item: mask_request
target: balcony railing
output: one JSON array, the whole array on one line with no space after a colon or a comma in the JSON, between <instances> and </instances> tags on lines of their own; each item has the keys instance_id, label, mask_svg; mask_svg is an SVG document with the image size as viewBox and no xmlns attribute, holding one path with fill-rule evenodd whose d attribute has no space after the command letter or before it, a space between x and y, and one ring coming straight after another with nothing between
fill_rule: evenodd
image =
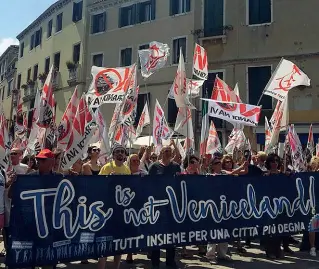
<instances>
[{"instance_id":1,"label":"balcony railing","mask_svg":"<svg viewBox=\"0 0 319 269\"><path fill-rule=\"evenodd\" d=\"M24 94L23 101L25 101L25 102L30 100L34 98L36 94L36 89L35 85L28 85L24 90Z\"/></svg>"},{"instance_id":2,"label":"balcony railing","mask_svg":"<svg viewBox=\"0 0 319 269\"><path fill-rule=\"evenodd\" d=\"M53 74L52 81L52 85L53 89L58 89L60 84L60 73L61 72L57 71Z\"/></svg>"}]
</instances>

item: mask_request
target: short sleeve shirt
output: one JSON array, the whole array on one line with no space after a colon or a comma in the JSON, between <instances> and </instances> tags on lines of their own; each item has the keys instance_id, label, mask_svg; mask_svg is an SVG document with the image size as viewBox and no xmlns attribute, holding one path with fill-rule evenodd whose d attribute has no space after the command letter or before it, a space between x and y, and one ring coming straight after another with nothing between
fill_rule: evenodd
<instances>
[{"instance_id":1,"label":"short sleeve shirt","mask_svg":"<svg viewBox=\"0 0 319 269\"><path fill-rule=\"evenodd\" d=\"M112 162L105 164L100 171L99 175L110 175L113 171L115 175L130 175L131 173L131 172L128 166L124 164L120 166L116 166L115 162L113 160Z\"/></svg>"}]
</instances>

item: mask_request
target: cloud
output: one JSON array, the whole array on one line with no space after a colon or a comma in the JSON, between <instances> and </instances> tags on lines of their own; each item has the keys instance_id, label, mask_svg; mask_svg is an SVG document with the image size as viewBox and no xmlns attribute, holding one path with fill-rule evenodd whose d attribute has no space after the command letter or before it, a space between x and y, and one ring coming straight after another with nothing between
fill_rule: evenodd
<instances>
[{"instance_id":1,"label":"cloud","mask_svg":"<svg viewBox=\"0 0 319 269\"><path fill-rule=\"evenodd\" d=\"M0 57L10 45L18 45L19 43L17 39L13 38L0 38Z\"/></svg>"}]
</instances>

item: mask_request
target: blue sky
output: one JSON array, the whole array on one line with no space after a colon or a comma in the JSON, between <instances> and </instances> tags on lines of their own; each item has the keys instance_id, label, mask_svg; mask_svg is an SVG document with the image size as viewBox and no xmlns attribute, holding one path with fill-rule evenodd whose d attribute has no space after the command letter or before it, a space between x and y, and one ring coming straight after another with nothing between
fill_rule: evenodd
<instances>
[{"instance_id":1,"label":"blue sky","mask_svg":"<svg viewBox=\"0 0 319 269\"><path fill-rule=\"evenodd\" d=\"M44 11L52 4L58 0L5 0L1 1L0 32L0 55L4 52L9 45L13 44L17 44L16 36L23 30L32 22Z\"/></svg>"}]
</instances>

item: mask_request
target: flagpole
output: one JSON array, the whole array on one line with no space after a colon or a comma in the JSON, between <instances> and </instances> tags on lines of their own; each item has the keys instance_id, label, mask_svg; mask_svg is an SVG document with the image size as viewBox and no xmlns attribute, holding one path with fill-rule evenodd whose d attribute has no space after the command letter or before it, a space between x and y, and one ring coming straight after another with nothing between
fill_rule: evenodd
<instances>
[{"instance_id":1,"label":"flagpole","mask_svg":"<svg viewBox=\"0 0 319 269\"><path fill-rule=\"evenodd\" d=\"M147 104L146 104L150 109L150 103L148 90L146 81L146 77L144 80L145 89L146 93L146 100ZM148 128L149 130L149 147L151 144L151 123L150 123Z\"/></svg>"}]
</instances>

